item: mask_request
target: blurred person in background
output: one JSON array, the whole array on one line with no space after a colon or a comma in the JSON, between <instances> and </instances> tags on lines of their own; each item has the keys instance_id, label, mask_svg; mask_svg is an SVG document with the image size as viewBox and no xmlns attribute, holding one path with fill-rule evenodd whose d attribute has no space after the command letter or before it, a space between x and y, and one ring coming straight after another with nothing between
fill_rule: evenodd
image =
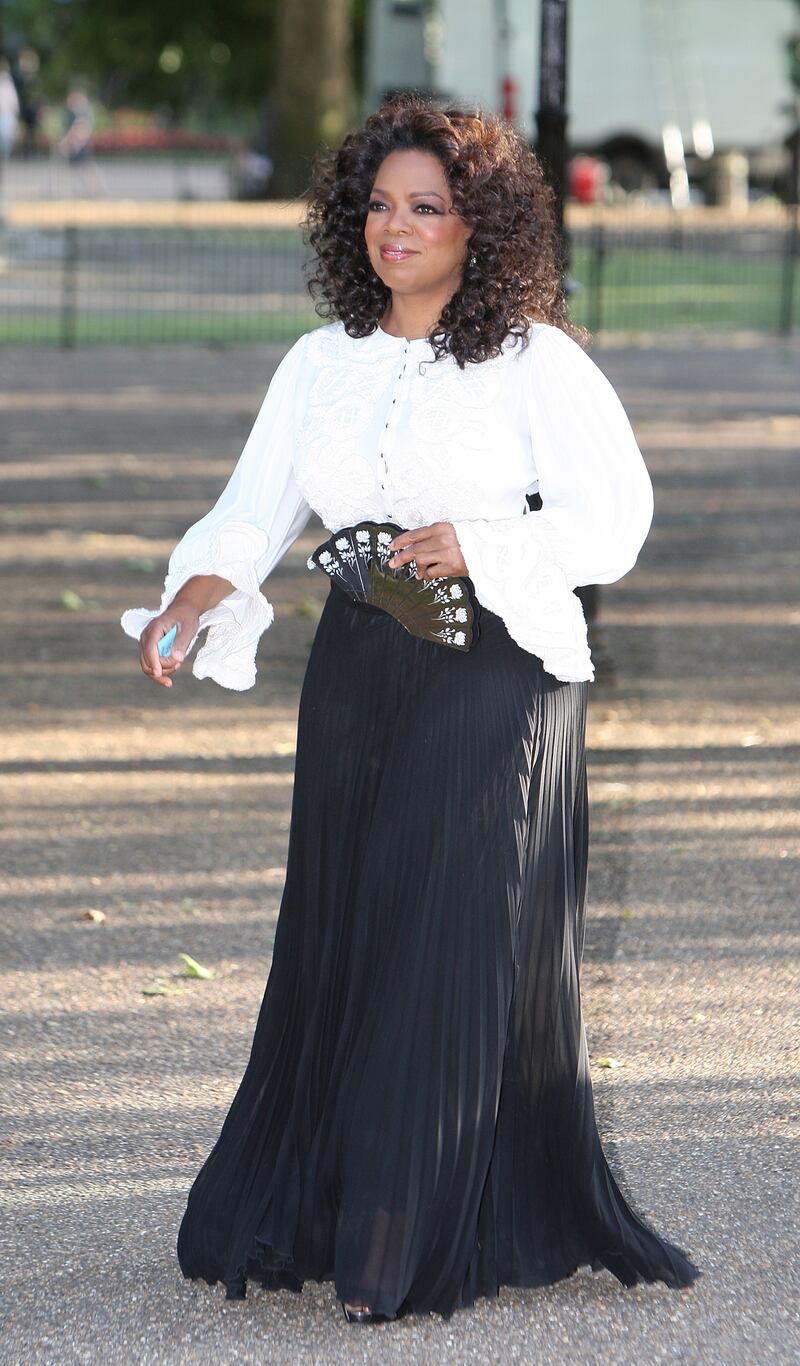
<instances>
[{"instance_id":1,"label":"blurred person in background","mask_svg":"<svg viewBox=\"0 0 800 1366\"><path fill-rule=\"evenodd\" d=\"M0 158L9 159L17 138L20 104L17 91L7 59L0 57Z\"/></svg>"},{"instance_id":2,"label":"blurred person in background","mask_svg":"<svg viewBox=\"0 0 800 1366\"><path fill-rule=\"evenodd\" d=\"M18 90L20 102L20 112L19 116L23 131L23 136L20 150L30 155L36 151L41 109L41 96L37 87L40 64L38 53L31 47L23 49L19 54L17 66L18 78Z\"/></svg>"},{"instance_id":3,"label":"blurred person in background","mask_svg":"<svg viewBox=\"0 0 800 1366\"><path fill-rule=\"evenodd\" d=\"M348 1321L366 1323L433 1311L445 1316L504 1285L548 1286L585 1265L608 1268L626 1287L652 1280L682 1289L699 1274L687 1257L638 1218L615 1183L598 1136L579 988L589 851L585 724L592 663L577 585L612 582L631 570L652 523L652 484L621 402L566 318L552 198L537 159L506 120L409 95L392 98L315 165L306 229L317 260L310 286L328 323L301 336L279 365L234 472L215 506L187 531L171 556L160 607L127 610L121 624L139 643L139 667L157 686L171 688L202 627L209 632L192 671L235 690L254 686L257 642L275 614L259 588L316 512L332 535L307 562L332 574L301 689L286 875L268 979L245 1072L218 1138L191 1187L176 1246L183 1275L225 1284L227 1299L244 1299L248 1280L300 1292L306 1279L332 1280Z\"/></svg>"},{"instance_id":4,"label":"blurred person in background","mask_svg":"<svg viewBox=\"0 0 800 1366\"><path fill-rule=\"evenodd\" d=\"M56 145L57 152L64 157L76 173L84 190L91 194L98 194L104 189L103 181L94 158L92 144L95 118L92 103L85 91L73 87L67 96L64 109L64 132Z\"/></svg>"},{"instance_id":5,"label":"blurred person in background","mask_svg":"<svg viewBox=\"0 0 800 1366\"><path fill-rule=\"evenodd\" d=\"M234 172L234 196L242 200L263 199L266 195L273 169L273 162L267 154L252 148L247 148L237 156Z\"/></svg>"}]
</instances>

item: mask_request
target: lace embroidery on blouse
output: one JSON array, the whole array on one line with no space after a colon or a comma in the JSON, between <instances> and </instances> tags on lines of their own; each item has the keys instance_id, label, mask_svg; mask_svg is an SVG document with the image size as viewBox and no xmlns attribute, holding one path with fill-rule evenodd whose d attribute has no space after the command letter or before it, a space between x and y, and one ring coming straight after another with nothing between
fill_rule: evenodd
<instances>
[{"instance_id":1,"label":"lace embroidery on blouse","mask_svg":"<svg viewBox=\"0 0 800 1366\"><path fill-rule=\"evenodd\" d=\"M238 690L253 686L258 640L275 615L260 586L315 511L331 533L362 520L391 521L410 529L440 521L452 523L478 600L501 617L515 642L542 660L546 670L564 682L594 678L581 602L573 591L577 584L614 582L632 568L649 529L653 509L652 484L623 407L601 370L566 334L546 324L532 324L525 342L508 338L499 357L460 369L449 355L436 360L426 339L409 342L379 331L366 338L350 338L338 321L304 334L280 361L230 483L205 518L186 532L171 558L160 608L126 611L121 624L133 637L165 609L188 577L214 573L230 580L235 591L200 619L209 634L194 663L194 674ZM524 495L538 487L542 497L542 511L530 513Z\"/></svg>"}]
</instances>

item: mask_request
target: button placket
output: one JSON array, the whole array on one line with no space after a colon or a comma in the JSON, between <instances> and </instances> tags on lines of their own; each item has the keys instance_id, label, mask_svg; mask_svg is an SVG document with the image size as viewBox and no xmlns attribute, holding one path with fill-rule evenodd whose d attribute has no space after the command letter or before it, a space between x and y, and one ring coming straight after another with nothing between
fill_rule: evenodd
<instances>
[{"instance_id":1,"label":"button placket","mask_svg":"<svg viewBox=\"0 0 800 1366\"><path fill-rule=\"evenodd\" d=\"M386 485L385 480L388 476L388 469L387 454L388 440L386 433L390 426L391 411L384 425L384 436L379 454L382 463L384 479L380 480L380 487L385 493ZM391 408L396 405L399 389L402 385L406 372L407 365L408 343L403 345L403 363L397 376L396 391L391 400Z\"/></svg>"}]
</instances>

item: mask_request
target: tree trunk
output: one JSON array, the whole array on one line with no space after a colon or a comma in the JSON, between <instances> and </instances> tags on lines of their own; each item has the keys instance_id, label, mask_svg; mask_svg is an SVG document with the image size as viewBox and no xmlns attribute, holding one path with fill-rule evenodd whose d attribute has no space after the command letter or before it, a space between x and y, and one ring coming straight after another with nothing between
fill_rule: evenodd
<instances>
[{"instance_id":1,"label":"tree trunk","mask_svg":"<svg viewBox=\"0 0 800 1366\"><path fill-rule=\"evenodd\" d=\"M269 194L278 198L302 195L309 185L311 158L321 144L334 145L339 143L351 125L353 96L351 70L351 0L291 0L278 5L276 17L276 65L273 92L273 137L270 152L274 165Z\"/></svg>"}]
</instances>

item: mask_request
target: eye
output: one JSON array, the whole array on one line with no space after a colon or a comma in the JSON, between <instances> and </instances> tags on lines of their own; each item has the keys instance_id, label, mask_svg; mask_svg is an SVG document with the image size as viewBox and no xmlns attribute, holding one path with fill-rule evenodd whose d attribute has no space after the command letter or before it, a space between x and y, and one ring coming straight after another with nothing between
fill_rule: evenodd
<instances>
[{"instance_id":1,"label":"eye","mask_svg":"<svg viewBox=\"0 0 800 1366\"><path fill-rule=\"evenodd\" d=\"M383 201L373 199L368 202L368 211L375 209L385 208L386 206ZM432 213L437 214L440 212L435 206L425 203L421 203L416 206L417 209L424 209L428 210Z\"/></svg>"}]
</instances>

